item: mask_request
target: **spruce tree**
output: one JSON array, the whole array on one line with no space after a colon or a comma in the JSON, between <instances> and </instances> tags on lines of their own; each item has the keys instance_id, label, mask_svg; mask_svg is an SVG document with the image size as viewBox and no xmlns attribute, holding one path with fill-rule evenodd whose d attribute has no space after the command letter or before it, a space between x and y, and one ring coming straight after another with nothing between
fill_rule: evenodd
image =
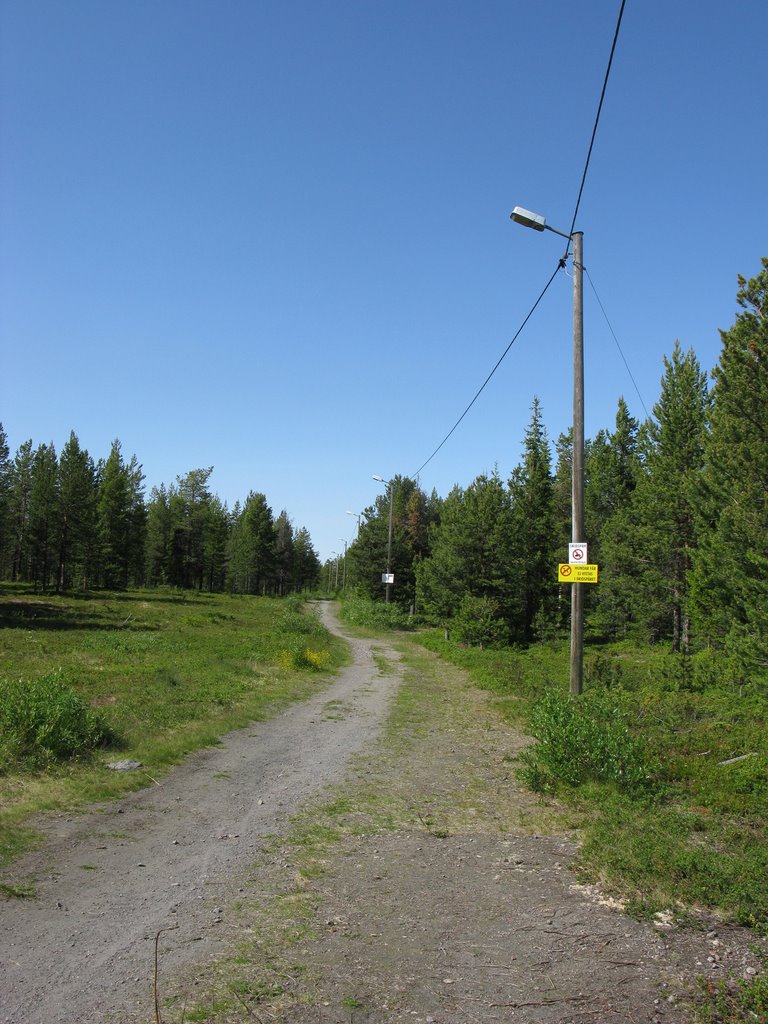
<instances>
[{"instance_id":1,"label":"spruce tree","mask_svg":"<svg viewBox=\"0 0 768 1024\"><path fill-rule=\"evenodd\" d=\"M761 272L749 281L739 275L737 301L740 308L733 327L721 332L722 348L719 363L714 373L713 408L699 503L702 544L696 555L692 582L696 622L706 641L725 645L734 658L734 669L742 682L756 671L768 669L768 258L763 258Z\"/></svg>"},{"instance_id":2,"label":"spruce tree","mask_svg":"<svg viewBox=\"0 0 768 1024\"><path fill-rule=\"evenodd\" d=\"M478 476L467 489L455 486L442 504L439 521L430 530L430 554L416 565L418 606L435 620L446 623L458 616L467 597L481 601L493 611L494 617L504 620L508 640L518 633L522 607L513 579L513 538L510 496L498 474Z\"/></svg>"},{"instance_id":3,"label":"spruce tree","mask_svg":"<svg viewBox=\"0 0 768 1024\"><path fill-rule=\"evenodd\" d=\"M522 597L522 608L518 638L527 641L557 625L558 605L557 566L560 554L556 549L557 535L554 493L549 445L538 398L534 398L530 423L524 438L522 463L513 471L509 484L512 503L512 528L517 555L517 567L513 584Z\"/></svg>"},{"instance_id":4,"label":"spruce tree","mask_svg":"<svg viewBox=\"0 0 768 1024\"><path fill-rule=\"evenodd\" d=\"M633 612L634 598L637 585L638 566L634 554L638 537L629 512L631 499L641 473L641 466L638 450L638 423L630 414L623 396L618 403L614 432L607 434L601 431L589 445L586 462L587 482L585 497L585 519L590 561L600 566L600 586L587 589L587 609L590 613L590 626L601 633L615 638L623 634L634 618Z\"/></svg>"},{"instance_id":5,"label":"spruce tree","mask_svg":"<svg viewBox=\"0 0 768 1024\"><path fill-rule=\"evenodd\" d=\"M603 532L604 570L601 587L601 611L613 618L616 628L621 620L638 622L648 640L671 639L673 652L688 651L690 640L689 574L698 540L696 524L696 491L703 464L710 402L705 376L692 349L685 354L677 341L670 359L665 358L660 397L638 438L638 477L628 505L619 505ZM627 492L632 486L631 473L627 473L622 485Z\"/></svg>"}]
</instances>

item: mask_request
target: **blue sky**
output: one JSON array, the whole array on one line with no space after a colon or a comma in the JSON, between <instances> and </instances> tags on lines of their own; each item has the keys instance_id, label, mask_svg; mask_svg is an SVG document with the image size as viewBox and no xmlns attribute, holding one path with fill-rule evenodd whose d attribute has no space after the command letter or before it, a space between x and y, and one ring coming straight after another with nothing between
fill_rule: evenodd
<instances>
[{"instance_id":1,"label":"blue sky","mask_svg":"<svg viewBox=\"0 0 768 1024\"><path fill-rule=\"evenodd\" d=\"M148 489L195 468L213 465L212 488L230 504L256 489L308 530L323 558L353 537L355 522L344 512L362 510L380 491L370 475L413 474L439 443L493 366L556 265L563 241L510 223L513 205L534 209L563 231L569 228L618 12L619 0L531 2L219 0L5 0L0 11L0 415L13 450L28 437L62 446L72 428L94 457L106 456L113 437L143 463ZM753 277L768 249L768 137L763 118L768 7L763 0L628 1L577 226L584 231L585 262L648 409L676 337L710 370L719 359L720 335L734 320L737 273ZM443 493L497 466L505 478L517 462L535 394L553 440L571 421L571 279L563 272L464 423L421 475L422 486ZM612 426L620 394L640 420L643 407L587 282L585 286L586 433Z\"/></svg>"}]
</instances>

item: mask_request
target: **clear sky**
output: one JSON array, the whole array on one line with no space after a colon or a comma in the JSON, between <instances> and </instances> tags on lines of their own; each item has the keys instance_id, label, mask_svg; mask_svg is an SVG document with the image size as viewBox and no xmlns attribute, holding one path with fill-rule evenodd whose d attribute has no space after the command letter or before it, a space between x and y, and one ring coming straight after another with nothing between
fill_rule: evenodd
<instances>
[{"instance_id":1,"label":"clear sky","mask_svg":"<svg viewBox=\"0 0 768 1024\"><path fill-rule=\"evenodd\" d=\"M381 492L371 475L414 474L447 432L497 360L558 261L564 242L514 225L508 214L518 204L569 230L620 1L509 0L3 0L0 10L0 414L13 452L27 438L62 446L72 428L93 457L106 457L113 437L143 463L148 489L195 468L213 466L212 489L231 504L256 489L310 532L323 559L355 534L352 517ZM649 411L656 400L664 359L678 338L710 370L719 359L719 329L734 322L737 273L754 277L768 248L768 131L765 124L767 11L766 0L628 0L577 227L584 231L585 262ZM422 487L442 494L497 466L505 478L517 463L533 397L538 394L551 439L567 428L571 417L572 280L563 272L460 428L420 476ZM612 427L620 394L640 420L645 412L587 281L585 285L586 433Z\"/></svg>"}]
</instances>

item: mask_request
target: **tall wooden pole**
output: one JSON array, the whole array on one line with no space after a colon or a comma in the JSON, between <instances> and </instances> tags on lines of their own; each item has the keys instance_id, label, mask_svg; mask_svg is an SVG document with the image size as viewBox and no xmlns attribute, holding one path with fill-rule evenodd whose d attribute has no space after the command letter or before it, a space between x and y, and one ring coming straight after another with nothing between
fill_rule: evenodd
<instances>
[{"instance_id":1,"label":"tall wooden pole","mask_svg":"<svg viewBox=\"0 0 768 1024\"><path fill-rule=\"evenodd\" d=\"M392 542L393 526L393 509L394 487L394 480L389 480L389 512L388 533L387 556L387 575L391 575ZM385 603L389 604L390 600L391 582L386 582Z\"/></svg>"},{"instance_id":2,"label":"tall wooden pole","mask_svg":"<svg viewBox=\"0 0 768 1024\"><path fill-rule=\"evenodd\" d=\"M573 244L574 289L573 404L572 505L572 543L585 543L584 532L584 367L583 344L583 232L574 232L572 236ZM583 656L584 634L583 584L575 583L571 586L572 607L571 612L570 690L572 695L581 695L583 682Z\"/></svg>"}]
</instances>

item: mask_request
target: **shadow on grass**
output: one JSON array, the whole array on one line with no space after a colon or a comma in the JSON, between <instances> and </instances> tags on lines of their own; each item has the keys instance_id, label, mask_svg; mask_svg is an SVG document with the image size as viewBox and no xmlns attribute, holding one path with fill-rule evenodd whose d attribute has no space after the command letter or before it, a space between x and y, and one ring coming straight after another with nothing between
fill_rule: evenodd
<instances>
[{"instance_id":1,"label":"shadow on grass","mask_svg":"<svg viewBox=\"0 0 768 1024\"><path fill-rule=\"evenodd\" d=\"M55 598L43 600L26 600L22 598L7 598L0 600L0 629L41 630L61 631L78 630L90 631L95 630L129 632L133 631L148 632L154 631L158 627L143 623L137 623L125 620L121 621L116 616L110 617L96 604L93 608L81 607L75 609L70 605L59 605L55 603Z\"/></svg>"}]
</instances>

